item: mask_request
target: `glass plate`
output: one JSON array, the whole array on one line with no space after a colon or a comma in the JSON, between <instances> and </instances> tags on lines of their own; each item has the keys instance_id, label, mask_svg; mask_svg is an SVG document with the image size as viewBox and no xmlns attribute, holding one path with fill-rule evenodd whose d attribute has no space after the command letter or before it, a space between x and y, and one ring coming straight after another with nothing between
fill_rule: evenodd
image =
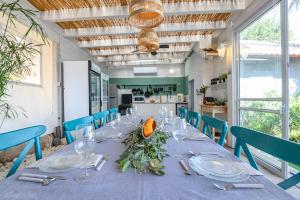
<instances>
[{"instance_id":1,"label":"glass plate","mask_svg":"<svg viewBox=\"0 0 300 200\"><path fill-rule=\"evenodd\" d=\"M78 168L84 164L84 159L79 155L75 153L71 153L69 154L59 155L55 155L45 159L45 160L40 163L38 167L40 171L50 173L55 173L68 171Z\"/></svg>"},{"instance_id":2,"label":"glass plate","mask_svg":"<svg viewBox=\"0 0 300 200\"><path fill-rule=\"evenodd\" d=\"M227 159L214 156L209 156L205 155L207 156L195 156L189 159L188 161L191 168L198 173L203 175L209 178L221 181L228 182L241 182L246 180L249 178L249 174L237 166L236 167L235 162Z\"/></svg>"}]
</instances>

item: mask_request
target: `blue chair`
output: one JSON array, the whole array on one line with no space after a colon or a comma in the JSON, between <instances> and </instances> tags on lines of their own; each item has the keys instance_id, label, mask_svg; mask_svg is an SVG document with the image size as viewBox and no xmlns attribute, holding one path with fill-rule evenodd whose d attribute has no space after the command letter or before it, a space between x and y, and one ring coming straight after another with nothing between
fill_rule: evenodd
<instances>
[{"instance_id":1,"label":"blue chair","mask_svg":"<svg viewBox=\"0 0 300 200\"><path fill-rule=\"evenodd\" d=\"M207 135L212 139L213 139L213 137L212 133L211 128L215 128L217 130L221 132L220 139L219 137L218 143L219 145L224 146L225 140L227 133L228 126L226 121L223 121L219 119L204 115L202 117L203 124L204 122L202 132Z\"/></svg>"},{"instance_id":2,"label":"blue chair","mask_svg":"<svg viewBox=\"0 0 300 200\"><path fill-rule=\"evenodd\" d=\"M188 123L189 123L196 128L199 129L200 122L201 118L200 113L191 111L189 111L188 114Z\"/></svg>"},{"instance_id":3,"label":"blue chair","mask_svg":"<svg viewBox=\"0 0 300 200\"><path fill-rule=\"evenodd\" d=\"M115 118L116 120L116 115L118 112L118 108L111 108L110 110L109 108L110 117L110 121L114 120Z\"/></svg>"},{"instance_id":4,"label":"blue chair","mask_svg":"<svg viewBox=\"0 0 300 200\"><path fill-rule=\"evenodd\" d=\"M110 111L102 111L104 112L100 112L93 114L94 119L93 121L95 129L97 129L106 124L108 120L109 112Z\"/></svg>"},{"instance_id":5,"label":"blue chair","mask_svg":"<svg viewBox=\"0 0 300 200\"><path fill-rule=\"evenodd\" d=\"M92 116L88 116L86 117L80 118L73 120L65 122L64 122L63 126L64 130L64 133L66 137L67 144L69 144L73 142L74 140L73 136L71 135L71 131L74 131L78 125L83 124L93 124L94 118Z\"/></svg>"},{"instance_id":6,"label":"blue chair","mask_svg":"<svg viewBox=\"0 0 300 200\"><path fill-rule=\"evenodd\" d=\"M38 160L42 158L42 151L40 141L40 136L46 132L46 127L42 125L38 125L40 126L35 126L17 130L0 134L0 151L2 151L21 144L26 143L25 147L23 149L10 169L6 177L8 177L16 172L20 165L23 161L25 157L28 153L34 144L35 150L36 160Z\"/></svg>"},{"instance_id":7,"label":"blue chair","mask_svg":"<svg viewBox=\"0 0 300 200\"><path fill-rule=\"evenodd\" d=\"M252 167L258 170L258 167L247 145L248 144L258 149L278 158L288 162L296 165L300 165L300 161L299 157L300 153L300 144L290 141L279 138L260 132L236 126L230 128L231 132L236 138L235 153L234 151L235 156L240 157L241 148L242 148ZM300 181L300 172L295 175L279 183L278 186L284 189L287 189L299 183Z\"/></svg>"},{"instance_id":8,"label":"blue chair","mask_svg":"<svg viewBox=\"0 0 300 200\"><path fill-rule=\"evenodd\" d=\"M179 110L179 117L183 119L184 117L186 120L187 114L187 109L183 107L180 107Z\"/></svg>"}]
</instances>

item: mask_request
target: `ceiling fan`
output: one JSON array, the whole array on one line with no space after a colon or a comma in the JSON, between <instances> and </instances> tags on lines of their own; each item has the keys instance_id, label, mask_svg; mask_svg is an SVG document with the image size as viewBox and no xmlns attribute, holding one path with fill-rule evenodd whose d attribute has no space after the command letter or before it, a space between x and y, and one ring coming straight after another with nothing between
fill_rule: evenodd
<instances>
[{"instance_id":1,"label":"ceiling fan","mask_svg":"<svg viewBox=\"0 0 300 200\"><path fill-rule=\"evenodd\" d=\"M160 44L158 49L154 51L149 51L151 52L145 51L143 51L138 49L134 51L130 52L133 54L134 53L140 53L138 52L145 53L152 53L150 54L154 56L157 55L157 51L159 49L168 48L169 48L169 45L167 44Z\"/></svg>"}]
</instances>

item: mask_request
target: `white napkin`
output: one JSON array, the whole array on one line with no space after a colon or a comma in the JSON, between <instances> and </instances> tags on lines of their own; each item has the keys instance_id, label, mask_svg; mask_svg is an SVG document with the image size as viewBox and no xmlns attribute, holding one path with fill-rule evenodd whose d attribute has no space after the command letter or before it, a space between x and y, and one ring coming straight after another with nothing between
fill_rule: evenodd
<instances>
[{"instance_id":1,"label":"white napkin","mask_svg":"<svg viewBox=\"0 0 300 200\"><path fill-rule=\"evenodd\" d=\"M96 167L101 160L102 160L103 156L102 154L92 154L89 159L87 163L86 162L86 166L95 167Z\"/></svg>"}]
</instances>

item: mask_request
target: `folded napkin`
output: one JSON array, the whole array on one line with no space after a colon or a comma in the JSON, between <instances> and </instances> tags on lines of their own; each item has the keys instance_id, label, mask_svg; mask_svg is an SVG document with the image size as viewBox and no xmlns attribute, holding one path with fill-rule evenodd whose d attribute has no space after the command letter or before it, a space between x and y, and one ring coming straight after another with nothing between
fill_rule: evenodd
<instances>
[{"instance_id":1,"label":"folded napkin","mask_svg":"<svg viewBox=\"0 0 300 200\"><path fill-rule=\"evenodd\" d=\"M99 162L100 162L103 157L103 155L101 154L92 154L89 159L86 163L86 166L92 167L96 167ZM44 159L40 159L42 160L39 160L33 163L26 168L39 168L40 164L46 160ZM69 156L68 154L65 156ZM75 153L74 155L76 155Z\"/></svg>"},{"instance_id":2,"label":"folded napkin","mask_svg":"<svg viewBox=\"0 0 300 200\"><path fill-rule=\"evenodd\" d=\"M259 171L255 169L249 164L245 162L236 162L236 165L240 168L244 170L251 176L262 176L265 174L263 174Z\"/></svg>"},{"instance_id":3,"label":"folded napkin","mask_svg":"<svg viewBox=\"0 0 300 200\"><path fill-rule=\"evenodd\" d=\"M86 166L92 167L96 167L101 160L102 160L103 156L102 154L92 154L89 159L86 163Z\"/></svg>"}]
</instances>

